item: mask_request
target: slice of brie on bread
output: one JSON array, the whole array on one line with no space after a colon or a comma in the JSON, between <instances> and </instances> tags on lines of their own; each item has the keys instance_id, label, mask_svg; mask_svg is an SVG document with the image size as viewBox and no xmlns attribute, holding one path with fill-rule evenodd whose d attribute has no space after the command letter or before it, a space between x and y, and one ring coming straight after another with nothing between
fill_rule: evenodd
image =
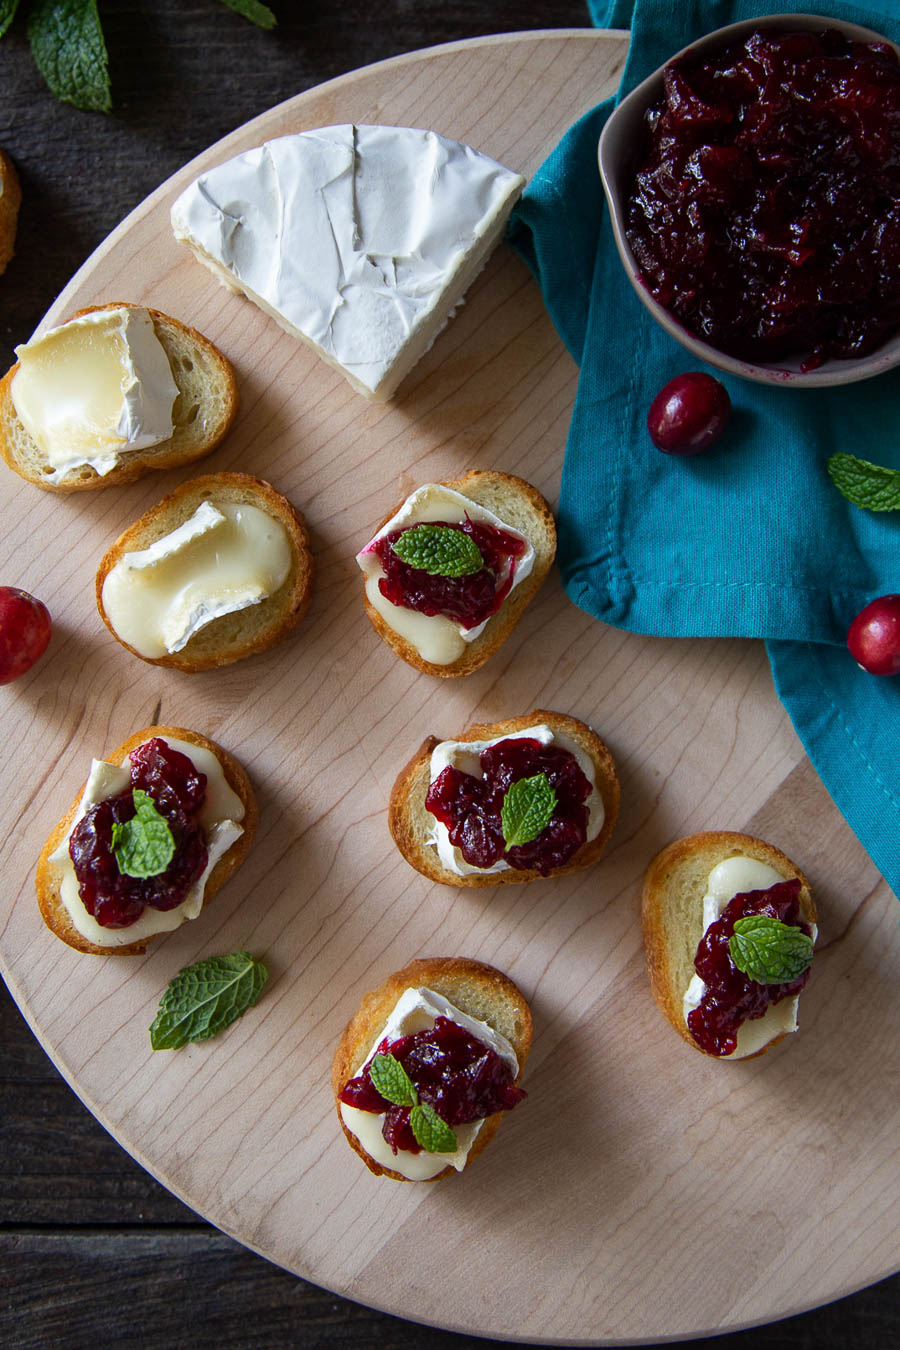
<instances>
[{"instance_id":1,"label":"slice of brie on bread","mask_svg":"<svg viewBox=\"0 0 900 1350\"><path fill-rule=\"evenodd\" d=\"M282 137L239 155L203 174L176 199L171 216L174 233L229 287L243 292L290 333L308 342L330 364L340 369L355 389L373 399L386 400L435 339L497 243L526 180L482 153L430 131L386 126L344 124Z\"/></svg>"}]
</instances>

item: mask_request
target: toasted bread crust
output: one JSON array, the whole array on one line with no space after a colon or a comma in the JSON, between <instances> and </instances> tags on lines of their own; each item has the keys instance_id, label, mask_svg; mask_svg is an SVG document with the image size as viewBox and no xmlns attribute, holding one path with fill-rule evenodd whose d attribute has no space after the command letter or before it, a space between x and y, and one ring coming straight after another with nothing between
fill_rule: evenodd
<instances>
[{"instance_id":1,"label":"toasted bread crust","mask_svg":"<svg viewBox=\"0 0 900 1350\"><path fill-rule=\"evenodd\" d=\"M145 662L191 673L221 667L271 648L283 640L299 624L309 607L313 592L314 564L304 518L290 502L267 482L249 474L222 472L189 480L159 502L123 532L102 558L95 579L96 606L105 625L122 646ZM143 656L117 634L104 608L102 592L105 578L125 552L143 549L187 520L205 500L217 503L254 505L285 527L293 559L288 577L277 591L239 616L224 615L204 626L180 651L153 658Z\"/></svg>"},{"instance_id":2,"label":"toasted bread crust","mask_svg":"<svg viewBox=\"0 0 900 1350\"><path fill-rule=\"evenodd\" d=\"M217 757L229 787L239 796L244 806L243 833L217 862L206 882L203 900L204 908L242 863L254 837L258 818L256 799L249 779L243 767L224 748L199 733L178 726L160 725L138 731L104 757L108 762L120 764L132 750L155 736L179 739L207 750ZM39 856L36 871L36 894L41 915L50 930L70 947L87 954L123 956L143 955L148 943L167 935L161 932L131 944L115 947L104 947L90 942L78 932L60 898L59 890L60 878L59 868L49 858L64 838L77 813L86 783L83 783L68 811L51 832Z\"/></svg>"},{"instance_id":3,"label":"toasted bread crust","mask_svg":"<svg viewBox=\"0 0 900 1350\"><path fill-rule=\"evenodd\" d=\"M524 883L541 878L537 871L512 869L492 874L460 876L444 868L434 847L425 843L425 830L434 819L424 806L430 780L430 756L440 740L429 736L399 775L391 793L388 822L395 843L408 862L431 881L459 887L485 887ZM603 741L589 726L566 714L537 709L528 714L491 724L477 724L451 739L462 741L486 740L510 735L533 725L544 724L575 741L589 756L594 766L597 790L603 801L605 815L602 828L595 839L584 844L566 865L552 872L552 876L564 875L590 865L602 855L617 818L620 798L620 789L614 761Z\"/></svg>"},{"instance_id":4,"label":"toasted bread crust","mask_svg":"<svg viewBox=\"0 0 900 1350\"><path fill-rule=\"evenodd\" d=\"M363 997L360 1007L345 1029L337 1046L332 1066L332 1089L341 1128L350 1145L374 1174L402 1181L411 1180L395 1170L384 1168L369 1155L345 1125L341 1116L339 1094L366 1057L402 993L410 987L426 987L441 994L462 1011L489 1024L513 1045L520 1066L515 1082L520 1082L530 1049L533 1031L532 1017L527 1001L513 981L490 965L466 958L431 958L414 960ZM505 1113L498 1112L486 1119L473 1144L466 1161L467 1168L494 1137ZM429 1181L435 1181L454 1173L455 1169L449 1165Z\"/></svg>"},{"instance_id":5,"label":"toasted bread crust","mask_svg":"<svg viewBox=\"0 0 900 1350\"><path fill-rule=\"evenodd\" d=\"M18 217L22 196L18 176L11 158L0 148L0 275L4 272L14 253L14 247Z\"/></svg>"},{"instance_id":6,"label":"toasted bread crust","mask_svg":"<svg viewBox=\"0 0 900 1350\"><path fill-rule=\"evenodd\" d=\"M683 997L694 971L693 962L703 931L702 901L710 871L722 860L741 854L766 864L786 879L799 878L803 886L799 898L802 919L813 924L816 920L816 909L810 885L802 871L779 849L758 838L737 832L718 831L695 834L673 842L652 861L645 874L642 901L642 929L645 957L653 996L664 1016L683 1039L701 1054L707 1054L692 1037L683 1016ZM743 1056L741 1061L757 1057L784 1038L780 1034L754 1055ZM708 1056L715 1059L726 1059L730 1056Z\"/></svg>"},{"instance_id":7,"label":"toasted bread crust","mask_svg":"<svg viewBox=\"0 0 900 1350\"><path fill-rule=\"evenodd\" d=\"M530 575L512 591L496 614L490 618L482 634L471 642L457 661L448 665L439 665L424 660L414 646L388 626L366 597L364 577L363 592L366 614L381 638L408 664L425 673L442 678L450 678L467 675L480 668L506 640L542 584L554 560L556 548L556 527L551 508L541 494L524 479L497 471L471 470L458 479L442 481L441 486L456 490L503 519L503 502L515 504L516 519L506 521L527 536L535 551L534 567ZM399 502L385 517L374 534L378 533L404 503Z\"/></svg>"},{"instance_id":8,"label":"toasted bread crust","mask_svg":"<svg viewBox=\"0 0 900 1350\"><path fill-rule=\"evenodd\" d=\"M61 481L52 483L40 470L41 454L17 416L9 387L19 367L18 361L0 380L0 455L14 472L44 490L60 493L97 490L132 482L152 471L179 467L205 457L219 445L234 421L240 402L233 368L221 352L202 333L155 309L119 300L102 305L85 307L69 317L73 319L102 310L137 307L147 309L153 321L155 331L166 353L179 392L173 407L174 430L171 438L145 449L128 451L120 464L101 477L90 465L76 468Z\"/></svg>"}]
</instances>

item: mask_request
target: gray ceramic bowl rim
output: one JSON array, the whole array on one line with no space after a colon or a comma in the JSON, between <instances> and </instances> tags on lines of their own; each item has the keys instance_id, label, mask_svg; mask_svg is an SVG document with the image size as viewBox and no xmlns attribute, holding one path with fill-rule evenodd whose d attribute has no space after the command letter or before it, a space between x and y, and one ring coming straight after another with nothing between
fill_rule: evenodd
<instances>
[{"instance_id":1,"label":"gray ceramic bowl rim","mask_svg":"<svg viewBox=\"0 0 900 1350\"><path fill-rule=\"evenodd\" d=\"M828 361L808 374L799 371L799 361L775 365L750 363L725 354L685 330L651 295L641 280L639 267L625 235L622 209L629 172L628 147L634 140L629 134L642 120L645 108L661 93L664 68L687 52L700 53L723 47L761 27L806 30L833 28L858 41L886 43L900 53L900 47L873 30L839 20L811 14L763 15L722 27L685 46L631 91L612 112L600 137L598 149L599 168L620 260L638 297L656 321L685 348L708 364L742 378L797 389L840 385L870 378L900 365L900 333L867 357Z\"/></svg>"}]
</instances>

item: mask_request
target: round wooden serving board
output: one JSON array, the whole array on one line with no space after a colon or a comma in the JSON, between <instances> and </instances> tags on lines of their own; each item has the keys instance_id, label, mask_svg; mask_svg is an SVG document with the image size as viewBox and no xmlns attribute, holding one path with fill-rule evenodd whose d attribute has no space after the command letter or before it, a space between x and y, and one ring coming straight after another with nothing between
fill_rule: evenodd
<instances>
[{"instance_id":1,"label":"round wooden serving board","mask_svg":"<svg viewBox=\"0 0 900 1350\"><path fill-rule=\"evenodd\" d=\"M354 554L391 507L418 483L488 466L521 473L555 502L576 378L524 264L501 245L450 325L389 406L374 406L247 302L223 290L169 234L168 206L198 171L275 134L352 120L436 128L530 175L568 126L617 84L626 36L572 31L482 39L390 61L329 83L274 109L199 157L137 209L78 273L47 318L113 298L145 302L199 327L236 362L243 405L236 429L200 470L242 469L267 477L307 515L319 572L314 604L295 637L268 655L195 677L142 664L111 639L93 607L93 571L111 540L188 474L154 475L129 488L63 497L41 492L3 469L2 580L46 599L57 623L49 653L28 677L2 690L2 957L4 974L47 1051L94 1114L153 1174L215 1224L279 1264L366 1304L449 1328L501 1337L596 1344L720 1331L808 1308L880 1277L898 1266L897 904L820 786L774 694L761 643L645 639L607 628L570 605L554 572L511 640L483 670L462 682L417 675L381 644L365 617ZM260 797L260 831L244 867L204 914L135 960L75 954L44 929L33 897L33 867L43 840L84 780L90 760L152 722L180 723L215 737L246 765ZM345 1145L334 1111L328 1078L334 1044L365 991L417 955L481 957L511 974L532 1002L537 1032L522 1103L472 1170L433 1187L375 1180ZM676 1038L651 1001L639 942L639 892L645 864L670 839L705 828L742 828L775 841L809 873L819 898L821 940L797 1035L760 1060L726 1065L706 1059ZM387 834L386 805L396 773L423 739L538 707L566 710L600 729L619 763L624 807L605 860L581 874L520 887L462 891L430 885L401 859ZM147 1030L170 977L194 959L245 948L266 960L272 979L259 1005L218 1039L174 1052L151 1053Z\"/></svg>"}]
</instances>

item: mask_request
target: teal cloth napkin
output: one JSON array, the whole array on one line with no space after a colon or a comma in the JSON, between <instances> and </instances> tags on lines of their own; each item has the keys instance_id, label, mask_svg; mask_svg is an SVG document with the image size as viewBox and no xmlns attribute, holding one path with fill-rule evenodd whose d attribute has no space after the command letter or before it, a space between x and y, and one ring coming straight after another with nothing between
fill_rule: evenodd
<instances>
[{"instance_id":1,"label":"teal cloth napkin","mask_svg":"<svg viewBox=\"0 0 900 1350\"><path fill-rule=\"evenodd\" d=\"M856 385L813 391L782 390L722 375L735 409L726 436L703 456L683 458L663 455L650 443L645 418L654 394L675 374L704 367L656 324L634 293L617 257L597 170L598 136L616 100L611 99L584 115L536 173L511 220L509 239L540 281L548 311L581 372L562 476L559 559L567 592L576 604L604 622L635 632L673 637L738 636L765 638L778 694L826 787L893 890L900 894L900 678L870 677L855 665L844 643L853 616L876 595L900 591L900 512L874 514L849 505L832 484L824 465L836 449L900 469L900 369ZM626 93L685 44L720 25L776 12L809 12L811 5L761 7L741 0L687 0L676 6L661 0L592 0L591 17L600 27L632 29L620 94ZM900 3L884 0L879 4L815 4L815 13L847 19L900 41Z\"/></svg>"}]
</instances>

